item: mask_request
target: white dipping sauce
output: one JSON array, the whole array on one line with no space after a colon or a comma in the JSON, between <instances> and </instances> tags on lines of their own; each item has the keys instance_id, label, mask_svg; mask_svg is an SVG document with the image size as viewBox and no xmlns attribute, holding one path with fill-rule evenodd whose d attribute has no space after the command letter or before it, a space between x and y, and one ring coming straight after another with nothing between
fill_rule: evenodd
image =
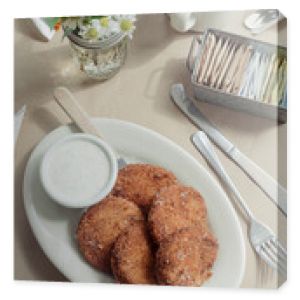
<instances>
[{"instance_id":1,"label":"white dipping sauce","mask_svg":"<svg viewBox=\"0 0 300 300\"><path fill-rule=\"evenodd\" d=\"M100 200L99 196L103 190L107 190L108 187L112 188L115 178L112 183L112 175L116 172L112 163L110 155L106 148L101 146L98 142L91 139L89 135L80 135L80 138L72 138L64 140L62 143L58 143L49 153L42 167L42 176L46 177L44 184L48 193L52 195L54 199L63 204L69 206L79 206L90 205ZM108 188L107 194L110 190Z\"/></svg>"}]
</instances>

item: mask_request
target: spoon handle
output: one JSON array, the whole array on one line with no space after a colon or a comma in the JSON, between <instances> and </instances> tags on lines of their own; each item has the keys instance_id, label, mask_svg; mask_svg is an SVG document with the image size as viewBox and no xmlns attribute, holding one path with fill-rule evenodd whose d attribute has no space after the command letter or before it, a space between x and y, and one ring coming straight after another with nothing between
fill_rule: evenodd
<instances>
[{"instance_id":1,"label":"spoon handle","mask_svg":"<svg viewBox=\"0 0 300 300\"><path fill-rule=\"evenodd\" d=\"M67 88L63 87L59 87L54 90L54 99L70 118L79 128L83 132L102 138L99 131L93 124L90 120L88 114L84 111L75 98L72 94Z\"/></svg>"}]
</instances>

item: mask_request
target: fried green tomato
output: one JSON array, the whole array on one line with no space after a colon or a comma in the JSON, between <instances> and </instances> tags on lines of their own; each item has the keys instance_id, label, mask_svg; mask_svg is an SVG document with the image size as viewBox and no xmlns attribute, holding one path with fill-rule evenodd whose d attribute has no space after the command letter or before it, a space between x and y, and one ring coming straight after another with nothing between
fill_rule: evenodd
<instances>
[{"instance_id":1,"label":"fried green tomato","mask_svg":"<svg viewBox=\"0 0 300 300\"><path fill-rule=\"evenodd\" d=\"M117 239L112 250L111 261L111 265L114 276L117 281L121 283L134 284L155 284L154 269L154 261L152 244L145 225L145 222L136 222L125 230Z\"/></svg>"},{"instance_id":2,"label":"fried green tomato","mask_svg":"<svg viewBox=\"0 0 300 300\"><path fill-rule=\"evenodd\" d=\"M193 188L180 185L174 185L161 189L155 198L148 215L148 224L152 235L156 242L159 243L171 234L183 228L202 226L207 223L207 211L205 203L200 193Z\"/></svg>"},{"instance_id":3,"label":"fried green tomato","mask_svg":"<svg viewBox=\"0 0 300 300\"><path fill-rule=\"evenodd\" d=\"M106 272L110 272L110 261L111 249L118 236L129 226L135 221L144 219L143 214L137 205L132 202L120 197L109 196L98 203L90 207L82 216L77 229L76 235L79 247L80 250L85 258L91 265L100 270Z\"/></svg>"},{"instance_id":4,"label":"fried green tomato","mask_svg":"<svg viewBox=\"0 0 300 300\"><path fill-rule=\"evenodd\" d=\"M136 203L145 212L147 212L155 196L161 188L177 183L177 180L174 174L168 171L161 167L148 164L129 164L120 170L118 176L117 181L113 190L112 193L114 195L123 197Z\"/></svg>"},{"instance_id":5,"label":"fried green tomato","mask_svg":"<svg viewBox=\"0 0 300 300\"><path fill-rule=\"evenodd\" d=\"M201 286L205 281L209 279L212 274L211 269L216 259L218 247L217 241L207 229L207 228L192 227L179 230L170 236L161 243L156 254L156 277L159 284L164 285L193 286Z\"/></svg>"}]
</instances>

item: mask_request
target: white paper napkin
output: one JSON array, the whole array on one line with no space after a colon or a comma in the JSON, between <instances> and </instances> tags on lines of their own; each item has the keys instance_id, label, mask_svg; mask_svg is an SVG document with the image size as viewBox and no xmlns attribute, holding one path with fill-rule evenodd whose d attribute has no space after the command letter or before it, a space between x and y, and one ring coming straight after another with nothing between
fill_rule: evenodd
<instances>
[{"instance_id":1,"label":"white paper napkin","mask_svg":"<svg viewBox=\"0 0 300 300\"><path fill-rule=\"evenodd\" d=\"M55 30L50 28L45 21L41 18L33 18L32 21L41 35L49 41L51 40L55 33Z\"/></svg>"}]
</instances>

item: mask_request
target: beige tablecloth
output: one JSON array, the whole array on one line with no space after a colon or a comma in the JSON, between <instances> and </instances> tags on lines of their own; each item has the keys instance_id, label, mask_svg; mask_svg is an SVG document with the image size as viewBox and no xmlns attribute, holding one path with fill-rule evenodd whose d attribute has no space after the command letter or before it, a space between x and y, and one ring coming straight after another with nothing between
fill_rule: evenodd
<instances>
[{"instance_id":1,"label":"beige tablecloth","mask_svg":"<svg viewBox=\"0 0 300 300\"><path fill-rule=\"evenodd\" d=\"M183 82L190 93L189 76L185 62L192 38L192 34L178 34L169 25L169 21L167 15L139 15L134 40L130 44L128 58L125 65L115 77L103 83L90 80L77 70L71 59L67 40L61 41L61 32L57 34L51 42L41 42L30 21L25 19L15 21L15 112L24 104L28 106L15 150L15 279L30 280L66 281L65 278L46 257L33 236L24 212L22 190L24 171L30 153L45 135L57 127L70 121L52 100L53 88L59 85L66 85L75 95L81 104L91 116L119 118L151 128L171 139L190 153L214 176L201 156L195 149L188 138L197 130L170 101L169 90L172 83ZM215 123L226 136L248 156L286 187L286 125L278 125L273 121L207 104L201 103L199 105L208 118ZM227 171L258 218L265 221L275 232L279 231L280 239L285 243L286 221L271 202L246 176L235 164L218 151L219 156ZM211 27L250 36L249 32L242 26L243 19L250 12L227 12L225 13L199 13L196 29L201 30L207 27ZM252 287L259 286L256 259L248 241L244 219L239 218L245 235L247 255L246 269L242 287ZM283 21L279 26L268 30L255 38L275 43L285 44L284 36L286 25ZM274 275L266 285L272 287L276 286L277 279Z\"/></svg>"}]
</instances>

